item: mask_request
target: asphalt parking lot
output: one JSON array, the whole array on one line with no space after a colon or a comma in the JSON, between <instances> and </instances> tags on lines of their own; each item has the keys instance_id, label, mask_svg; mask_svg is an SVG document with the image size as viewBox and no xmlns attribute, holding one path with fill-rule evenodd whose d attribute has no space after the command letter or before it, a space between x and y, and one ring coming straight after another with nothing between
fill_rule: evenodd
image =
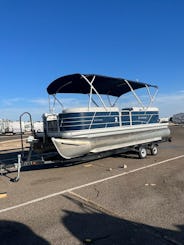
<instances>
[{"instance_id":1,"label":"asphalt parking lot","mask_svg":"<svg viewBox=\"0 0 184 245\"><path fill-rule=\"evenodd\" d=\"M158 156L153 156L149 155L146 159L141 160L134 154L124 154L72 166L21 172L21 180L17 183L13 183L3 176L0 177L0 193L2 194L0 200L0 244L61 244L65 245L92 244L107 244L111 245L128 244L152 244L156 245L163 244L184 244L184 127L180 126L171 126L172 138L172 143L167 142L160 145Z\"/></svg>"}]
</instances>

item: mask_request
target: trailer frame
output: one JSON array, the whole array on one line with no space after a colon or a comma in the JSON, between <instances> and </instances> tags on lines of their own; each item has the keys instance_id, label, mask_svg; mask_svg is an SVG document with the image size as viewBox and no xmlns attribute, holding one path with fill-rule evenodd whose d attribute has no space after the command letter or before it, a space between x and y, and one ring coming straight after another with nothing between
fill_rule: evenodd
<instances>
[{"instance_id":1,"label":"trailer frame","mask_svg":"<svg viewBox=\"0 0 184 245\"><path fill-rule=\"evenodd\" d=\"M27 170L31 170L45 168L58 167L65 166L69 166L96 160L111 156L125 153L130 152L137 153L140 159L146 158L149 150L151 155L155 155L158 153L158 149L159 144L167 141L171 142L171 137L163 138L162 140L156 141L151 142L143 144L135 145L98 153L90 153L81 157L74 158L70 159L65 159L60 157L57 151L50 152L44 153L34 153L33 149L36 139L32 136L32 140L29 141L29 136L27 142L30 144L29 149L25 154L25 149L23 143L23 139L21 135L21 144L22 148L20 153L16 155L18 157L13 159L16 161L12 163L7 163L0 160L0 172L1 176L7 176L8 173L16 172L16 176L9 180L13 182L18 182L20 179L20 175L21 171ZM156 152L152 150L155 148ZM26 155L27 152L27 157Z\"/></svg>"}]
</instances>

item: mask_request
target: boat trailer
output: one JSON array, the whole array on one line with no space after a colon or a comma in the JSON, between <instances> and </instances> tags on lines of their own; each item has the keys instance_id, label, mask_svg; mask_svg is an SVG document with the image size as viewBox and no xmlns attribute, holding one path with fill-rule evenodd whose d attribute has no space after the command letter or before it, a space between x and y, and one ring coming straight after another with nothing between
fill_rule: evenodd
<instances>
[{"instance_id":1,"label":"boat trailer","mask_svg":"<svg viewBox=\"0 0 184 245\"><path fill-rule=\"evenodd\" d=\"M56 152L41 153L43 154L34 153L33 150L34 140L29 142L29 137L27 141L30 145L26 155L23 147L22 151L18 154L16 158L11 159L11 163L3 161L0 161L0 172L1 176L5 176L9 178L13 182L18 182L20 178L20 171L32 170L45 169L56 167L65 167L69 166L83 163L96 160L115 155L118 155L130 152L137 153L140 159L143 159L147 157L147 152L149 151L151 155L157 155L158 151L158 147L159 143L169 141L172 139L163 139L162 141L132 146L124 148L107 151L99 153L91 153L82 157L75 158L71 159L67 159L61 158L59 154L55 151ZM11 178L6 175L12 173L16 173L15 177ZM31 135L31 139L33 139L32 137Z\"/></svg>"},{"instance_id":2,"label":"boat trailer","mask_svg":"<svg viewBox=\"0 0 184 245\"><path fill-rule=\"evenodd\" d=\"M29 118L31 126L31 135L27 137L26 143L30 144L27 150L25 150L23 139L23 134L22 129L20 135L21 147L21 151L17 153L17 155L12 158L0 160L0 172L1 176L7 176L7 174L15 172L16 176L13 178L9 177L11 182L18 182L20 178L20 174L21 170L31 170L57 167L68 166L91 161L115 155L131 152L137 153L140 159L145 159L147 156L148 149L151 155L157 155L158 151L158 145L162 142L171 141L171 137L163 138L162 140L130 146L118 149L111 150L98 153L92 153L82 156L84 157L80 157L69 159L65 159L60 156L56 150L47 152L34 152L34 146L39 140L36 136L33 126L31 114L29 112L25 112L21 114L19 119L20 123L20 130L22 127L22 117L27 114Z\"/></svg>"}]
</instances>

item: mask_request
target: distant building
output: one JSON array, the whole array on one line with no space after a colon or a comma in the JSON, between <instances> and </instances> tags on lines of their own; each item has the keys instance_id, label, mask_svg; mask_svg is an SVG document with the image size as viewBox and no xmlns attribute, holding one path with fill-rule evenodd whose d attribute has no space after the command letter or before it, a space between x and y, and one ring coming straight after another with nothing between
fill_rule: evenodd
<instances>
[{"instance_id":1,"label":"distant building","mask_svg":"<svg viewBox=\"0 0 184 245\"><path fill-rule=\"evenodd\" d=\"M172 122L176 124L184 124L184 113L180 113L173 115L173 117L171 119Z\"/></svg>"},{"instance_id":2,"label":"distant building","mask_svg":"<svg viewBox=\"0 0 184 245\"><path fill-rule=\"evenodd\" d=\"M13 121L5 119L0 119L0 134L9 134L7 133L16 134L20 134L21 132L23 133L32 131L31 130L31 124L30 122L26 122L22 121L21 124L21 128L20 127L20 121ZM42 122L36 121L38 122L33 122L33 128L35 131L36 132L43 132L43 122ZM21 129L22 128L22 131Z\"/></svg>"},{"instance_id":3,"label":"distant building","mask_svg":"<svg viewBox=\"0 0 184 245\"><path fill-rule=\"evenodd\" d=\"M165 118L160 118L160 122L163 123L169 122L169 118L167 117L163 117Z\"/></svg>"},{"instance_id":4,"label":"distant building","mask_svg":"<svg viewBox=\"0 0 184 245\"><path fill-rule=\"evenodd\" d=\"M0 119L0 134L4 134L9 132L10 128L10 122L12 121L5 119Z\"/></svg>"},{"instance_id":5,"label":"distant building","mask_svg":"<svg viewBox=\"0 0 184 245\"><path fill-rule=\"evenodd\" d=\"M43 132L43 122L41 121L37 121L33 123L33 125L35 132Z\"/></svg>"}]
</instances>

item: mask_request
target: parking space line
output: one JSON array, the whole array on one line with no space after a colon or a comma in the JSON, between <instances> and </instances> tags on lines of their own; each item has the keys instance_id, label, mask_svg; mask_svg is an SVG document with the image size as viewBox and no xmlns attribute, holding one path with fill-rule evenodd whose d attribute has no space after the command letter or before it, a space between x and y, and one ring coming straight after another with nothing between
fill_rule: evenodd
<instances>
[{"instance_id":1,"label":"parking space line","mask_svg":"<svg viewBox=\"0 0 184 245\"><path fill-rule=\"evenodd\" d=\"M133 173L149 168L160 165L166 163L183 158L184 158L184 155L180 155L180 156L175 157L158 162L135 169L128 171L122 173L94 181L81 185L74 187L66 189L62 191L51 194L38 198L32 200L16 205L6 208L0 210L0 213L6 212L12 210L29 205L35 203L60 195L87 187L100 183L113 179L126 175Z\"/></svg>"},{"instance_id":2,"label":"parking space line","mask_svg":"<svg viewBox=\"0 0 184 245\"><path fill-rule=\"evenodd\" d=\"M123 218L118 214L116 213L111 210L105 208L97 203L82 196L72 191L71 191L67 193L77 198L85 203L90 207L97 210L107 214L110 215L115 216L113 217Z\"/></svg>"}]
</instances>

